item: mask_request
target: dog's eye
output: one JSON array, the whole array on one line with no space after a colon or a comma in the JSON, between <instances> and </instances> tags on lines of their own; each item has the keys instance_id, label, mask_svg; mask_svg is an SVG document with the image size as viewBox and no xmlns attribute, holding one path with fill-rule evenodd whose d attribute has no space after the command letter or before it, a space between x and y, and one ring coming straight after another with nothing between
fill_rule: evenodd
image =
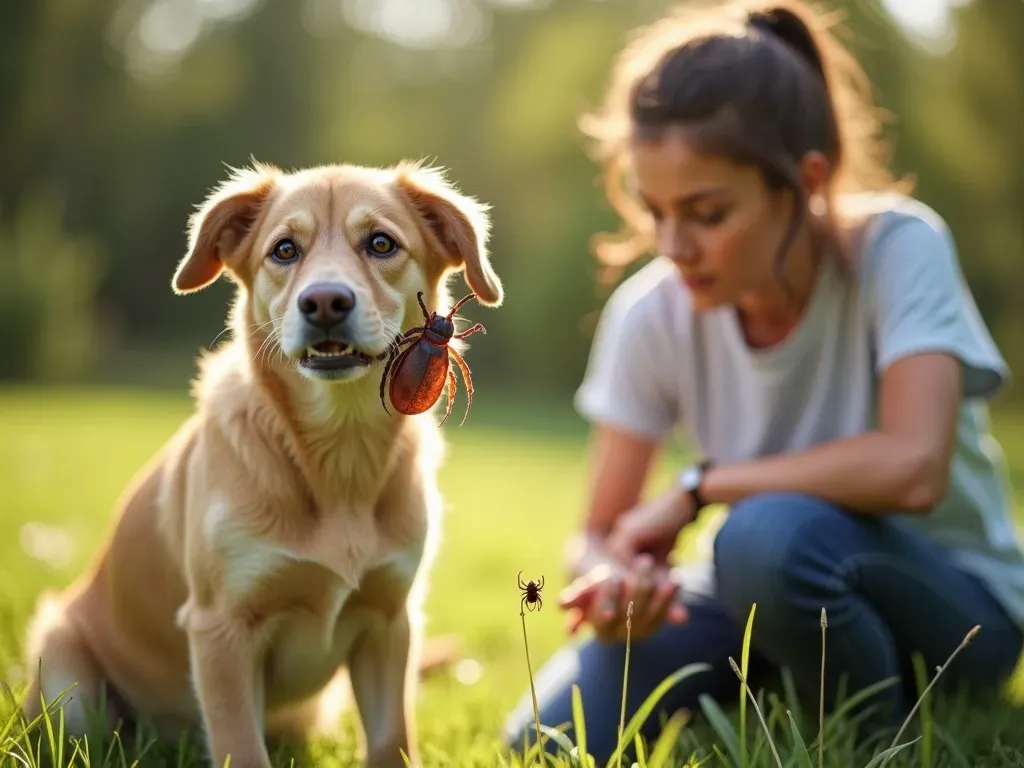
<instances>
[{"instance_id":1,"label":"dog's eye","mask_svg":"<svg viewBox=\"0 0 1024 768\"><path fill-rule=\"evenodd\" d=\"M299 252L297 247L291 239L283 239L276 244L271 252L271 257L276 261L280 263L287 263L293 261L297 258Z\"/></svg>"},{"instance_id":2,"label":"dog's eye","mask_svg":"<svg viewBox=\"0 0 1024 768\"><path fill-rule=\"evenodd\" d=\"M390 256L398 249L398 245L395 240L386 234L378 232L373 234L367 241L367 250L370 255L380 257Z\"/></svg>"}]
</instances>

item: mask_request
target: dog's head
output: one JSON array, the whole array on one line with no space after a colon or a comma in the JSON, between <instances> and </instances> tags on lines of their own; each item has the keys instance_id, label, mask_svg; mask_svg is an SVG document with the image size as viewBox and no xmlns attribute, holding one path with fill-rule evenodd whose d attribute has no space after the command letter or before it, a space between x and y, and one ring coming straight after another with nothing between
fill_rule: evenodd
<instances>
[{"instance_id":1,"label":"dog's head","mask_svg":"<svg viewBox=\"0 0 1024 768\"><path fill-rule=\"evenodd\" d=\"M264 164L236 172L210 195L190 221L188 254L179 263L172 285L178 294L200 290L226 272L242 290L250 332L262 329L274 333L282 352L306 377L349 381L361 376L399 334L408 307L417 307L417 291L434 298L448 272L463 269L466 281L482 304L496 306L502 302L502 286L490 263L486 246L489 227L487 208L455 190L439 171L410 162L384 169L344 165L324 166L288 173Z\"/></svg>"}]
</instances>

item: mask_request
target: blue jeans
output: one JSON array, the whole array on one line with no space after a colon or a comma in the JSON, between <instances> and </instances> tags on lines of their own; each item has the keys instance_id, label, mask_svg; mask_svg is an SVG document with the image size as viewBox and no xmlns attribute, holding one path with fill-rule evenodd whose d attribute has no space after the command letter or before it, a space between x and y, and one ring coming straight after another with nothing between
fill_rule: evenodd
<instances>
[{"instance_id":1,"label":"blue jeans","mask_svg":"<svg viewBox=\"0 0 1024 768\"><path fill-rule=\"evenodd\" d=\"M705 597L688 593L686 582L680 588L691 617L683 626L664 625L656 633L631 645L626 721L659 682L681 666L704 661L713 668L687 678L669 691L641 733L648 739L656 737L661 715L683 708L699 714L698 696L706 693L726 706L738 701L739 683L727 660L740 661L743 631L752 603L756 603L750 660L752 675L788 667L801 696L816 704L819 695L821 652L820 610L827 609L825 702L834 702L841 675L848 694L890 677L901 677L904 685L891 685L865 702L878 707L886 724L899 723L917 698L910 658L920 651L932 676L975 624L982 629L943 674L942 683L967 683L992 692L1011 675L1022 651L1022 633L979 580L954 566L943 548L896 517L858 516L815 498L794 494L772 494L755 497L734 506L716 536L714 547L714 574L717 582ZM590 752L602 763L616 749L625 643L602 643L591 638L558 652L535 677L541 722L553 727L572 720L571 685L580 686ZM506 724L506 737L511 748L522 748L524 732L534 744L532 701L527 691Z\"/></svg>"}]
</instances>

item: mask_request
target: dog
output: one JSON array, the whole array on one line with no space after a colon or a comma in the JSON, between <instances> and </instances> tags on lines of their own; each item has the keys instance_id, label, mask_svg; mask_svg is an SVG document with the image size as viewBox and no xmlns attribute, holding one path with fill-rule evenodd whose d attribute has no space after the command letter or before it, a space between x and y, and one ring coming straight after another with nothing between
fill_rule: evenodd
<instances>
[{"instance_id":1,"label":"dog","mask_svg":"<svg viewBox=\"0 0 1024 768\"><path fill-rule=\"evenodd\" d=\"M451 306L446 278L460 272L480 303L496 308L504 292L488 256L489 207L458 191L442 170L409 160L382 168L339 163L290 171L257 162L229 173L189 218L188 248L172 279L176 294L192 294L225 275L237 285L229 317L231 341L201 357L192 392L196 411L131 483L95 564L62 594L41 598L26 641L31 678L23 710L30 720L73 684L64 712L68 732L83 733L102 691L107 694L107 726L142 713L171 739L188 727L201 733L214 766L269 767L267 737L304 736L321 726L317 714L329 683L346 672L362 726L362 748L370 766L418 764L413 712L425 579L435 554L442 500L436 477L445 450L433 412L409 417L381 407L379 385L385 359L397 336L424 321L416 293L431 307Z\"/></svg>"}]
</instances>

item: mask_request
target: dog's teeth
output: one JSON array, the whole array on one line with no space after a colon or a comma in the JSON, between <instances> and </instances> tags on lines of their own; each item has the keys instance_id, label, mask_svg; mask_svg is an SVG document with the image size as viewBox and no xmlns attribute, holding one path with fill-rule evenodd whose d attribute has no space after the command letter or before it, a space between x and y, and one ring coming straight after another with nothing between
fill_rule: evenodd
<instances>
[{"instance_id":1,"label":"dog's teeth","mask_svg":"<svg viewBox=\"0 0 1024 768\"><path fill-rule=\"evenodd\" d=\"M307 355L310 357L338 357L355 353L353 345L349 344L343 348L336 351L332 351L328 352L319 350L313 347L307 348Z\"/></svg>"}]
</instances>

